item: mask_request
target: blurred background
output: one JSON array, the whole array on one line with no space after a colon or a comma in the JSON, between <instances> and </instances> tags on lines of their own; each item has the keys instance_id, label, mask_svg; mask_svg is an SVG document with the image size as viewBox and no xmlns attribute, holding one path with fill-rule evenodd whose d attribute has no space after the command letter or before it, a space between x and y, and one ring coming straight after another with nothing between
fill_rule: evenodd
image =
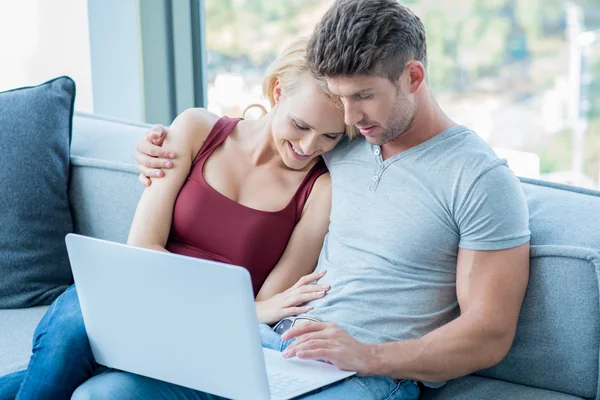
<instances>
[{"instance_id":1,"label":"blurred background","mask_svg":"<svg viewBox=\"0 0 600 400\"><path fill-rule=\"evenodd\" d=\"M59 75L69 75L75 79L78 89L76 109L132 121L168 124L179 111L192 106L203 106L216 113L237 116L251 103L267 104L261 93L262 75L280 49L298 36L307 36L334 0L0 0L0 91L22 86L38 84ZM423 21L428 34L430 83L443 108L455 120L472 128L509 161L510 166L519 175L592 188L600 188L600 0L403 0Z\"/></svg>"}]
</instances>

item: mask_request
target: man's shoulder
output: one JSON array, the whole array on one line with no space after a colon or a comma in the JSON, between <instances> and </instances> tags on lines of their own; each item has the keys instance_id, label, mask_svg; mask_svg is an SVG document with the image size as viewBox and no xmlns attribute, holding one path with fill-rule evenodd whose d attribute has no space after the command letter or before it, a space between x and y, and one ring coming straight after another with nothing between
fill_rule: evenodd
<instances>
[{"instance_id":1,"label":"man's shoulder","mask_svg":"<svg viewBox=\"0 0 600 400\"><path fill-rule=\"evenodd\" d=\"M426 154L423 158L430 161L432 170L446 171L456 175L461 175L467 179L475 179L487 170L495 166L502 165L506 165L506 161L499 158L491 146L482 139L479 135L469 128L462 126L457 126L453 135L449 135L438 142L436 146L432 146L431 152L436 154Z\"/></svg>"},{"instance_id":2,"label":"man's shoulder","mask_svg":"<svg viewBox=\"0 0 600 400\"><path fill-rule=\"evenodd\" d=\"M342 160L346 160L353 157L362 157L367 161L366 153L362 152L365 146L369 146L368 142L362 137L351 140L344 136L344 137L336 146L336 147L322 156L330 170L333 165Z\"/></svg>"}]
</instances>

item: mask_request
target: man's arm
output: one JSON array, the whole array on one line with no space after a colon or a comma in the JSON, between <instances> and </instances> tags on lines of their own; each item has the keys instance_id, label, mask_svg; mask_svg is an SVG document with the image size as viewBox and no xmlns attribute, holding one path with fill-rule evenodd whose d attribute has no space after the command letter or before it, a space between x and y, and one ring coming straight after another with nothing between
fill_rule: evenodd
<instances>
[{"instance_id":1,"label":"man's arm","mask_svg":"<svg viewBox=\"0 0 600 400\"><path fill-rule=\"evenodd\" d=\"M529 243L512 249L491 251L459 250L457 270L457 293L461 314L457 319L433 331L419 339L375 345L361 344L334 324L324 323L303 324L284 333L283 340L299 337L284 353L285 357L293 357L324 360L346 370L356 370L361 375L376 375L430 382L439 382L463 376L473 372L499 363L507 354L514 338L517 322L529 277Z\"/></svg>"},{"instance_id":2,"label":"man's arm","mask_svg":"<svg viewBox=\"0 0 600 400\"><path fill-rule=\"evenodd\" d=\"M140 172L139 181L147 187L151 185L152 181L151 179L163 177L165 173L163 169L170 170L174 165L172 159L177 158L177 153L171 148L163 148L164 141L168 137L169 129L161 125L154 125L137 144L135 156Z\"/></svg>"},{"instance_id":3,"label":"man's arm","mask_svg":"<svg viewBox=\"0 0 600 400\"><path fill-rule=\"evenodd\" d=\"M478 370L490 367L500 362L507 354L512 344L516 330L517 322L529 277L529 243L515 248L506 250L490 251L459 250L457 273L457 295L461 313L457 319L416 340L379 345L374 348L374 362L371 373L379 375L434 382L444 381L466 375Z\"/></svg>"}]
</instances>

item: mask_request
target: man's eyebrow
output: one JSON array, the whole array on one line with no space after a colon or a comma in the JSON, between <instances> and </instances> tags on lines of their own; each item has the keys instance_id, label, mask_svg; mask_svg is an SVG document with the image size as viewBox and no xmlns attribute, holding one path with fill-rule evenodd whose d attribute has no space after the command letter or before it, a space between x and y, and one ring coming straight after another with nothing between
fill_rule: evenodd
<instances>
[{"instance_id":1,"label":"man's eyebrow","mask_svg":"<svg viewBox=\"0 0 600 400\"><path fill-rule=\"evenodd\" d=\"M350 96L338 95L338 96L342 98L347 97L354 97L368 92L372 92L373 90L373 88L372 88L368 87L370 88L361 89L349 95Z\"/></svg>"},{"instance_id":2,"label":"man's eyebrow","mask_svg":"<svg viewBox=\"0 0 600 400\"><path fill-rule=\"evenodd\" d=\"M352 96L355 96L363 94L369 92L373 91L373 89L371 88L364 88L366 89L362 89L352 94Z\"/></svg>"}]
</instances>

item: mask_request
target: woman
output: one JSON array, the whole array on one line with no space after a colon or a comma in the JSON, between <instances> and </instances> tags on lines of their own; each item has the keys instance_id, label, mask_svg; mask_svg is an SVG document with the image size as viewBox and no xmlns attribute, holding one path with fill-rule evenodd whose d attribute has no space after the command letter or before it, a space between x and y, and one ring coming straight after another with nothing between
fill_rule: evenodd
<instances>
[{"instance_id":1,"label":"woman","mask_svg":"<svg viewBox=\"0 0 600 400\"><path fill-rule=\"evenodd\" d=\"M178 116L171 126L166 145L178 153L178 162L166 175L145 190L138 205L127 244L245 266L249 270L256 296L256 309L259 321L268 324L310 310L303 303L324 296L329 287L311 284L323 275L312 274L328 227L331 197L330 179L320 155L334 148L348 130L343 121L341 103L327 90L326 85L310 75L305 58L306 40L299 40L284 51L271 66L264 83L264 91L273 109L258 120L220 118L206 110L190 109ZM33 353L28 369L0 379L0 398L16 395L17 399L68 399L83 382L105 370L93 360L83 323L74 285L55 301L40 323L34 335Z\"/></svg>"}]
</instances>

